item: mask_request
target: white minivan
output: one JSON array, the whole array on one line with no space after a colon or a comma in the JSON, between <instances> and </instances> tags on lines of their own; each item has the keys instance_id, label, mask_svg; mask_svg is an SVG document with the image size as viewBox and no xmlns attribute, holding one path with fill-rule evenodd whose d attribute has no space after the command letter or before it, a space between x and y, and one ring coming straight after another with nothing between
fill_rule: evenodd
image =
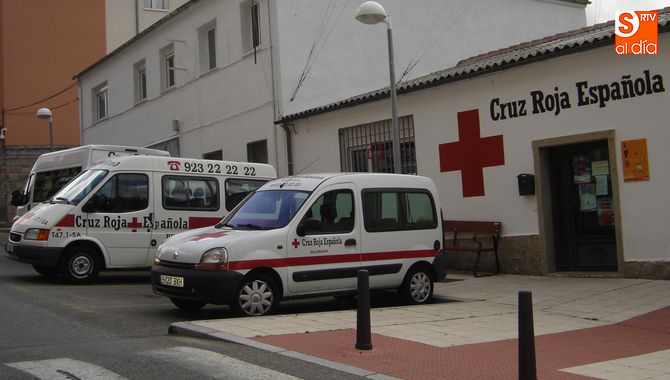
<instances>
[{"instance_id":1,"label":"white minivan","mask_svg":"<svg viewBox=\"0 0 670 380\"><path fill-rule=\"evenodd\" d=\"M442 251L443 233L439 199L434 183L429 178L411 175L356 173L298 175L269 182L258 189L216 226L181 233L168 239L158 248L151 272L154 292L169 297L176 306L183 309L196 309L208 304L227 304L243 315L263 315L272 311L281 299L320 295L337 295L355 292L357 285L357 274L360 269L368 269L370 289L398 289L408 302L418 304L429 302L432 296L434 282L442 280L446 272L446 258Z\"/></svg>"},{"instance_id":2,"label":"white minivan","mask_svg":"<svg viewBox=\"0 0 670 380\"><path fill-rule=\"evenodd\" d=\"M15 190L12 194L10 205L17 207L16 214L14 221L41 202L46 201L81 171L101 162L110 157L114 157L130 155L147 155L170 156L169 152L155 149L112 145L86 145L43 154L38 157L32 167L28 178L22 190Z\"/></svg>"},{"instance_id":3,"label":"white minivan","mask_svg":"<svg viewBox=\"0 0 670 380\"><path fill-rule=\"evenodd\" d=\"M249 194L269 180L276 178L276 171L271 165L265 164L150 156L126 156L110 158L83 172L47 201L37 206L25 214L12 225L8 241L5 248L10 258L32 264L37 272L44 275L60 274L70 283L86 283L94 279L102 269L130 268L150 268L157 248L169 236L188 229L195 229L216 224Z\"/></svg>"}]
</instances>

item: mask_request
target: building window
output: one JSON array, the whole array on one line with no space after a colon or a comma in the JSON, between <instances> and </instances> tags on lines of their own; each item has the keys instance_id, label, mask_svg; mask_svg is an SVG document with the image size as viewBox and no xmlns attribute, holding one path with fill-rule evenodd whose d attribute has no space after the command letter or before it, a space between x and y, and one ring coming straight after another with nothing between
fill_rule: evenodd
<instances>
[{"instance_id":1,"label":"building window","mask_svg":"<svg viewBox=\"0 0 670 380\"><path fill-rule=\"evenodd\" d=\"M161 10L168 10L169 8L169 1L167 0L144 0L144 8L146 9Z\"/></svg>"},{"instance_id":2,"label":"building window","mask_svg":"<svg viewBox=\"0 0 670 380\"><path fill-rule=\"evenodd\" d=\"M106 82L98 86L93 89L93 109L94 121L98 121L104 119L108 117L108 88Z\"/></svg>"},{"instance_id":3,"label":"building window","mask_svg":"<svg viewBox=\"0 0 670 380\"><path fill-rule=\"evenodd\" d=\"M180 149L179 138L175 137L146 147L149 148L168 151L172 157L180 157Z\"/></svg>"},{"instance_id":4,"label":"building window","mask_svg":"<svg viewBox=\"0 0 670 380\"><path fill-rule=\"evenodd\" d=\"M241 2L240 7L241 15L242 39L243 53L247 53L253 50L260 45L261 41L260 26L260 7L258 1L252 0Z\"/></svg>"},{"instance_id":5,"label":"building window","mask_svg":"<svg viewBox=\"0 0 670 380\"><path fill-rule=\"evenodd\" d=\"M134 82L135 102L138 103L146 99L147 97L146 74L146 67L145 60L142 60L134 65Z\"/></svg>"},{"instance_id":6,"label":"building window","mask_svg":"<svg viewBox=\"0 0 670 380\"><path fill-rule=\"evenodd\" d=\"M216 23L211 23L199 29L198 33L199 47L199 56L200 72L205 73L215 68L216 68Z\"/></svg>"},{"instance_id":7,"label":"building window","mask_svg":"<svg viewBox=\"0 0 670 380\"><path fill-rule=\"evenodd\" d=\"M171 44L161 49L160 53L161 59L161 78L162 76L161 90L164 91L169 89L175 86L175 61L174 46L175 45Z\"/></svg>"},{"instance_id":8,"label":"building window","mask_svg":"<svg viewBox=\"0 0 670 380\"><path fill-rule=\"evenodd\" d=\"M393 136L390 119L346 128L339 129L340 150L341 170L351 172L371 172L394 173ZM401 168L403 174L417 174L417 168L414 133L413 116L399 117Z\"/></svg>"},{"instance_id":9,"label":"building window","mask_svg":"<svg viewBox=\"0 0 670 380\"><path fill-rule=\"evenodd\" d=\"M218 151L214 151L206 153L203 154L203 159L214 160L223 160L223 157L222 150L216 150Z\"/></svg>"},{"instance_id":10,"label":"building window","mask_svg":"<svg viewBox=\"0 0 670 380\"><path fill-rule=\"evenodd\" d=\"M258 142L247 143L247 161L249 162L264 163L268 163L267 140L256 141Z\"/></svg>"}]
</instances>

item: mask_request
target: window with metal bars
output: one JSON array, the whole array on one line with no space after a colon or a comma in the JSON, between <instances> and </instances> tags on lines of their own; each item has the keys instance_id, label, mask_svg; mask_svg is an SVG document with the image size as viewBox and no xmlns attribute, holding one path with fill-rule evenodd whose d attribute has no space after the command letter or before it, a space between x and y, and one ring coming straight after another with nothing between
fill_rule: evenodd
<instances>
[{"instance_id":1,"label":"window with metal bars","mask_svg":"<svg viewBox=\"0 0 670 380\"><path fill-rule=\"evenodd\" d=\"M390 119L384 120L341 129L339 131L341 171L350 172L367 172L394 173L393 140L393 133ZM401 169L403 174L417 174L414 128L412 115L398 118L400 141Z\"/></svg>"}]
</instances>

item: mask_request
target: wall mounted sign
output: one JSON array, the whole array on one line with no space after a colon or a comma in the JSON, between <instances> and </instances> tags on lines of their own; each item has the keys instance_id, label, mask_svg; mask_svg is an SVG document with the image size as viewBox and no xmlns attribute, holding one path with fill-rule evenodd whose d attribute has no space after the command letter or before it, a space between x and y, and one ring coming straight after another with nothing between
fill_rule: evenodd
<instances>
[{"instance_id":1,"label":"wall mounted sign","mask_svg":"<svg viewBox=\"0 0 670 380\"><path fill-rule=\"evenodd\" d=\"M645 181L649 180L649 163L647 149L647 142L645 138L641 139L631 140L621 142L622 157L623 163L624 182Z\"/></svg>"},{"instance_id":2,"label":"wall mounted sign","mask_svg":"<svg viewBox=\"0 0 670 380\"><path fill-rule=\"evenodd\" d=\"M619 79L597 83L582 81L576 82L572 91L565 91L556 86L550 91L534 90L529 92L529 98L515 99L509 99L493 98L489 103L489 116L493 121L497 121L547 113L557 116L563 110L572 109L574 104L578 107L597 105L600 109L606 107L613 102L665 92L663 76L659 74L653 73L649 70L644 70L640 73L630 74L624 74Z\"/></svg>"}]
</instances>

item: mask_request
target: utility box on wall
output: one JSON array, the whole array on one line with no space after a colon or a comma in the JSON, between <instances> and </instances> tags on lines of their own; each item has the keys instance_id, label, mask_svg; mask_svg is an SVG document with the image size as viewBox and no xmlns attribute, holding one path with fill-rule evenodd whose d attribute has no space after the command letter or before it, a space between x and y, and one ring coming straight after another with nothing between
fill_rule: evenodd
<instances>
[{"instance_id":1,"label":"utility box on wall","mask_svg":"<svg viewBox=\"0 0 670 380\"><path fill-rule=\"evenodd\" d=\"M518 182L519 196L535 195L535 178L533 174L521 174L517 176Z\"/></svg>"}]
</instances>

